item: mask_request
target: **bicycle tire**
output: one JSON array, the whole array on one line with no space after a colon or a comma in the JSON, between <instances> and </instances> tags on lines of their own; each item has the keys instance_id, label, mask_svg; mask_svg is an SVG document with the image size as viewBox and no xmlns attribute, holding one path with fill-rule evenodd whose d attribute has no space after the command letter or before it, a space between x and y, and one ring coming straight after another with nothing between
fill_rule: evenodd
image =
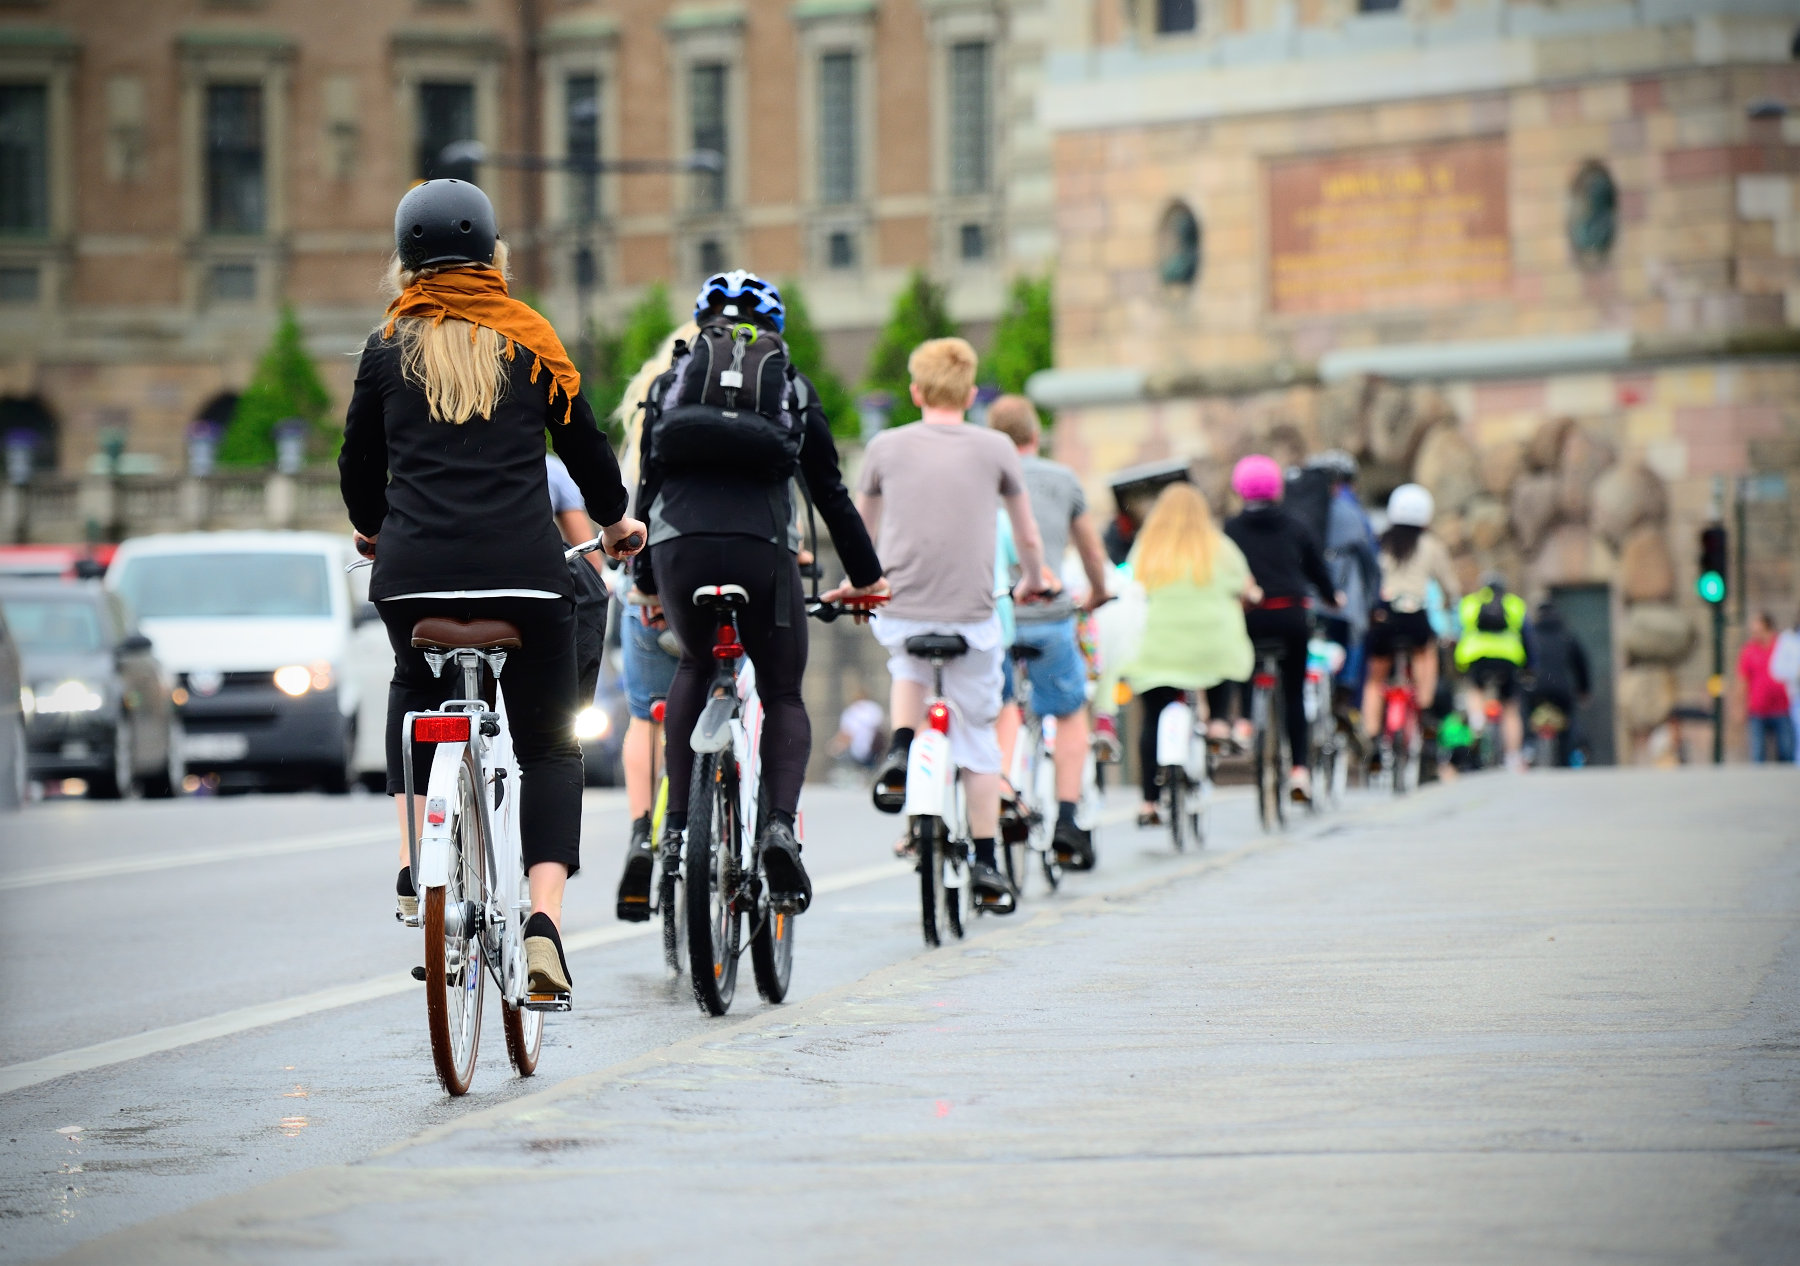
<instances>
[{"instance_id":1,"label":"bicycle tire","mask_svg":"<svg viewBox=\"0 0 1800 1266\"><path fill-rule=\"evenodd\" d=\"M1409 735L1403 727L1390 737L1388 744L1391 762L1387 767L1390 774L1393 792L1397 797L1406 795L1408 791L1408 774L1412 758L1410 751Z\"/></svg>"},{"instance_id":2,"label":"bicycle tire","mask_svg":"<svg viewBox=\"0 0 1800 1266\"><path fill-rule=\"evenodd\" d=\"M1183 791L1185 779L1182 771L1172 766L1164 766L1163 771L1164 792L1168 804L1169 824L1175 852L1180 853L1185 852Z\"/></svg>"},{"instance_id":3,"label":"bicycle tire","mask_svg":"<svg viewBox=\"0 0 1800 1266\"><path fill-rule=\"evenodd\" d=\"M534 1074L539 1062L544 1024L543 1013L503 1002L503 1030L509 1059L519 1076L528 1077Z\"/></svg>"},{"instance_id":4,"label":"bicycle tire","mask_svg":"<svg viewBox=\"0 0 1800 1266\"><path fill-rule=\"evenodd\" d=\"M760 916L750 944L753 977L759 994L767 1003L778 1004L785 999L790 985L793 965L794 938L797 915L772 909L766 877L759 887ZM757 822L758 834L769 819L769 805L767 785L759 786Z\"/></svg>"},{"instance_id":5,"label":"bicycle tire","mask_svg":"<svg viewBox=\"0 0 1800 1266\"><path fill-rule=\"evenodd\" d=\"M961 939L965 936L963 909L970 887L967 869L967 846L965 842L948 840L946 826L946 837L942 852L949 869L963 881L959 884L940 883L946 925L954 939Z\"/></svg>"},{"instance_id":6,"label":"bicycle tire","mask_svg":"<svg viewBox=\"0 0 1800 1266\"><path fill-rule=\"evenodd\" d=\"M458 777L459 804L448 885L428 887L424 894L425 977L428 1029L434 1069L445 1092L460 1097L470 1089L479 1045L485 976L478 935L465 925L455 939L446 935L447 911L452 901L466 910L485 907L485 848L466 747Z\"/></svg>"},{"instance_id":7,"label":"bicycle tire","mask_svg":"<svg viewBox=\"0 0 1800 1266\"><path fill-rule=\"evenodd\" d=\"M920 882L921 926L926 947L938 947L940 943L937 921L936 818L918 816L910 820Z\"/></svg>"},{"instance_id":8,"label":"bicycle tire","mask_svg":"<svg viewBox=\"0 0 1800 1266\"><path fill-rule=\"evenodd\" d=\"M661 936L665 964L678 978L686 974L689 962L686 910L682 881L679 872L664 870L660 857L657 862L661 924Z\"/></svg>"},{"instance_id":9,"label":"bicycle tire","mask_svg":"<svg viewBox=\"0 0 1800 1266\"><path fill-rule=\"evenodd\" d=\"M708 753L695 759L686 846L684 896L687 907L690 977L696 1002L704 1014L716 1017L726 1015L734 998L738 958L741 947L742 917L735 904L739 841L736 780L730 753Z\"/></svg>"}]
</instances>

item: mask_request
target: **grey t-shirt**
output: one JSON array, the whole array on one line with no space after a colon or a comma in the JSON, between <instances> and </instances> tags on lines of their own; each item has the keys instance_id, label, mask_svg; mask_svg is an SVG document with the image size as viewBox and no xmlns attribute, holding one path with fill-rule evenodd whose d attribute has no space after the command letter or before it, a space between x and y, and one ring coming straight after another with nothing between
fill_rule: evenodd
<instances>
[{"instance_id":1,"label":"grey t-shirt","mask_svg":"<svg viewBox=\"0 0 1800 1266\"><path fill-rule=\"evenodd\" d=\"M1068 467L1041 457L1032 456L1021 459L1023 476L1043 545L1046 564L1059 574L1068 545L1073 519L1087 510L1084 491L1076 475ZM1073 601L1066 593L1053 602L1021 604L1015 608L1015 621L1026 624L1050 623L1071 618L1075 610Z\"/></svg>"},{"instance_id":2,"label":"grey t-shirt","mask_svg":"<svg viewBox=\"0 0 1800 1266\"><path fill-rule=\"evenodd\" d=\"M1018 454L1007 437L982 427L919 422L882 432L871 441L866 451L858 492L883 498L877 545L894 593L885 610L898 618L973 624L988 619L995 610L994 575L998 505L1001 498L1024 490Z\"/></svg>"}]
</instances>

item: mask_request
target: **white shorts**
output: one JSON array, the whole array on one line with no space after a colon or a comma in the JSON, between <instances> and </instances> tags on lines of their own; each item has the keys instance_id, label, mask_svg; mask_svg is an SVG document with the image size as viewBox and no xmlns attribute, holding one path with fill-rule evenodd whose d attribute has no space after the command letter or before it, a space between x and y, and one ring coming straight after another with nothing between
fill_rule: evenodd
<instances>
[{"instance_id":1,"label":"white shorts","mask_svg":"<svg viewBox=\"0 0 1800 1266\"><path fill-rule=\"evenodd\" d=\"M871 622L875 639L890 652L888 668L893 679L918 682L930 690L934 682L931 661L906 654L903 646L909 637L926 633L960 634L971 647L966 654L946 661L943 668L943 691L953 710L950 738L952 758L959 767L973 773L999 774L1003 765L995 725L999 714L1004 680L1002 634L998 615L980 623L933 622L880 615Z\"/></svg>"}]
</instances>

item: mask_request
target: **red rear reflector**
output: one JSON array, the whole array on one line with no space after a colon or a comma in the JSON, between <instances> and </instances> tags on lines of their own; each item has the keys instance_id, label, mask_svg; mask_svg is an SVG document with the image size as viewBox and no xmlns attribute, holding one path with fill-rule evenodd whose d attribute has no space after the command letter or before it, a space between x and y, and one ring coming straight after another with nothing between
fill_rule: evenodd
<instances>
[{"instance_id":1,"label":"red rear reflector","mask_svg":"<svg viewBox=\"0 0 1800 1266\"><path fill-rule=\"evenodd\" d=\"M1309 669L1306 675L1307 680L1314 683L1322 682L1323 676L1321 671L1314 669Z\"/></svg>"},{"instance_id":2,"label":"red rear reflector","mask_svg":"<svg viewBox=\"0 0 1800 1266\"><path fill-rule=\"evenodd\" d=\"M948 705L942 702L932 703L927 712L927 723L930 728L941 734L947 734L950 727L951 714Z\"/></svg>"},{"instance_id":3,"label":"red rear reflector","mask_svg":"<svg viewBox=\"0 0 1800 1266\"><path fill-rule=\"evenodd\" d=\"M664 722L666 714L666 702L662 700L655 700L651 706L651 720L655 723L660 724Z\"/></svg>"},{"instance_id":4,"label":"red rear reflector","mask_svg":"<svg viewBox=\"0 0 1800 1266\"><path fill-rule=\"evenodd\" d=\"M1492 719L1499 717L1503 709L1501 703L1497 701L1487 701L1484 708L1484 711L1487 718Z\"/></svg>"},{"instance_id":5,"label":"red rear reflector","mask_svg":"<svg viewBox=\"0 0 1800 1266\"><path fill-rule=\"evenodd\" d=\"M470 737L470 719L466 716L426 716L414 718L413 737L415 741L432 743L467 742Z\"/></svg>"},{"instance_id":6,"label":"red rear reflector","mask_svg":"<svg viewBox=\"0 0 1800 1266\"><path fill-rule=\"evenodd\" d=\"M744 651L738 640L734 626L729 623L722 623L716 630L713 652L715 658L721 660L743 657Z\"/></svg>"},{"instance_id":7,"label":"red rear reflector","mask_svg":"<svg viewBox=\"0 0 1800 1266\"><path fill-rule=\"evenodd\" d=\"M1257 689L1269 689L1273 688L1276 679L1273 675L1267 674L1256 674L1252 680L1253 686Z\"/></svg>"}]
</instances>

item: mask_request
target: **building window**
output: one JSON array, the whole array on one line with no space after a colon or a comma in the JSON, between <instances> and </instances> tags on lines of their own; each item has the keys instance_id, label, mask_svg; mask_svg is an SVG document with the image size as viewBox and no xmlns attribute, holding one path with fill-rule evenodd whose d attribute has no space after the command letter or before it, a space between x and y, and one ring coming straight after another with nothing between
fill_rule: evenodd
<instances>
[{"instance_id":1,"label":"building window","mask_svg":"<svg viewBox=\"0 0 1800 1266\"><path fill-rule=\"evenodd\" d=\"M262 86L255 84L209 84L205 96L206 186L206 221L209 232L224 234L258 234L266 228L265 163Z\"/></svg>"},{"instance_id":2,"label":"building window","mask_svg":"<svg viewBox=\"0 0 1800 1266\"><path fill-rule=\"evenodd\" d=\"M716 239L703 239L699 244L697 255L700 273L706 276L725 271L725 255L723 247Z\"/></svg>"},{"instance_id":3,"label":"building window","mask_svg":"<svg viewBox=\"0 0 1800 1266\"><path fill-rule=\"evenodd\" d=\"M716 170L696 172L694 176L694 205L698 210L713 211L725 209L729 160L727 124L727 64L715 62L695 63L690 69L690 110L692 145L693 151L708 151L720 158Z\"/></svg>"},{"instance_id":4,"label":"building window","mask_svg":"<svg viewBox=\"0 0 1800 1266\"><path fill-rule=\"evenodd\" d=\"M1605 264L1614 245L1617 233L1618 195L1616 185L1606 166L1597 161L1588 161L1578 170L1569 190L1567 217L1567 233L1572 252L1578 263L1591 268Z\"/></svg>"},{"instance_id":5,"label":"building window","mask_svg":"<svg viewBox=\"0 0 1800 1266\"><path fill-rule=\"evenodd\" d=\"M210 270L209 283L210 298L223 301L250 301L256 298L256 270L254 264L245 262L215 264Z\"/></svg>"},{"instance_id":6,"label":"building window","mask_svg":"<svg viewBox=\"0 0 1800 1266\"><path fill-rule=\"evenodd\" d=\"M857 57L853 52L832 52L821 57L819 65L819 196L822 204L840 204L855 201L858 192L857 147Z\"/></svg>"},{"instance_id":7,"label":"building window","mask_svg":"<svg viewBox=\"0 0 1800 1266\"><path fill-rule=\"evenodd\" d=\"M13 304L36 304L40 295L40 270L35 266L0 266L0 303Z\"/></svg>"},{"instance_id":8,"label":"building window","mask_svg":"<svg viewBox=\"0 0 1800 1266\"><path fill-rule=\"evenodd\" d=\"M593 74L573 74L565 79L565 141L570 195L569 216L576 223L588 223L599 216L599 177L596 165L600 156L600 112L599 77Z\"/></svg>"},{"instance_id":9,"label":"building window","mask_svg":"<svg viewBox=\"0 0 1800 1266\"><path fill-rule=\"evenodd\" d=\"M476 174L473 156L454 152L447 158L444 151L455 143L476 140L475 89L472 83L427 82L419 84L417 126L418 149L416 172L423 179L453 178L473 182Z\"/></svg>"},{"instance_id":10,"label":"building window","mask_svg":"<svg viewBox=\"0 0 1800 1266\"><path fill-rule=\"evenodd\" d=\"M1196 32L1199 19L1198 0L1156 0L1155 11L1155 29L1157 34L1183 34Z\"/></svg>"},{"instance_id":11,"label":"building window","mask_svg":"<svg viewBox=\"0 0 1800 1266\"><path fill-rule=\"evenodd\" d=\"M11 234L42 234L48 230L48 90L45 84L0 84L0 232Z\"/></svg>"},{"instance_id":12,"label":"building window","mask_svg":"<svg viewBox=\"0 0 1800 1266\"><path fill-rule=\"evenodd\" d=\"M856 239L850 231L839 230L831 232L827 238L827 265L833 269L846 269L856 267Z\"/></svg>"},{"instance_id":13,"label":"building window","mask_svg":"<svg viewBox=\"0 0 1800 1266\"><path fill-rule=\"evenodd\" d=\"M959 248L961 258L965 261L978 261L986 257L986 236L984 228L981 224L970 223L959 226Z\"/></svg>"},{"instance_id":14,"label":"building window","mask_svg":"<svg viewBox=\"0 0 1800 1266\"><path fill-rule=\"evenodd\" d=\"M985 40L953 44L949 60L950 184L952 194L962 195L984 193L989 189L991 160L990 46Z\"/></svg>"},{"instance_id":15,"label":"building window","mask_svg":"<svg viewBox=\"0 0 1800 1266\"><path fill-rule=\"evenodd\" d=\"M1402 6L1402 0L1357 0L1357 12L1362 13L1370 13L1393 12L1400 10Z\"/></svg>"},{"instance_id":16,"label":"building window","mask_svg":"<svg viewBox=\"0 0 1800 1266\"><path fill-rule=\"evenodd\" d=\"M1185 204L1177 202L1165 212L1159 236L1159 270L1162 281L1173 286L1191 286L1200 276L1203 254L1203 236L1199 220Z\"/></svg>"}]
</instances>

